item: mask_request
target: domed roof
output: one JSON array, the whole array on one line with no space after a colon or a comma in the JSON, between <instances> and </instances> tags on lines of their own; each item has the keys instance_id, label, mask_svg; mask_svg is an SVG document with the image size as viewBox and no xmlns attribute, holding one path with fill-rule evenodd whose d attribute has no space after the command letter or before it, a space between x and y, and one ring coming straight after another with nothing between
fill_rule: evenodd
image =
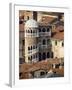
<instances>
[{"instance_id":1,"label":"domed roof","mask_svg":"<svg viewBox=\"0 0 72 90\"><path fill-rule=\"evenodd\" d=\"M25 23L25 27L38 27L38 24L35 20L31 19L29 20Z\"/></svg>"}]
</instances>

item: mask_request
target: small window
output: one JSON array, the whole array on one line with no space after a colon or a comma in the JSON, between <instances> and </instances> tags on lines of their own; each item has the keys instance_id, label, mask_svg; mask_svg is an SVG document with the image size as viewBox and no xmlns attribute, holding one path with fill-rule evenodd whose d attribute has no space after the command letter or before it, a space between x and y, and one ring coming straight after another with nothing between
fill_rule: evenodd
<instances>
[{"instance_id":1,"label":"small window","mask_svg":"<svg viewBox=\"0 0 72 90\"><path fill-rule=\"evenodd\" d=\"M47 52L47 58L50 58L50 54L51 53Z\"/></svg>"},{"instance_id":2,"label":"small window","mask_svg":"<svg viewBox=\"0 0 72 90\"><path fill-rule=\"evenodd\" d=\"M33 59L35 59L35 55L33 55Z\"/></svg>"},{"instance_id":3,"label":"small window","mask_svg":"<svg viewBox=\"0 0 72 90\"><path fill-rule=\"evenodd\" d=\"M35 49L35 45L34 44L33 49Z\"/></svg>"},{"instance_id":4,"label":"small window","mask_svg":"<svg viewBox=\"0 0 72 90\"><path fill-rule=\"evenodd\" d=\"M57 41L55 41L55 45L57 45Z\"/></svg>"},{"instance_id":5,"label":"small window","mask_svg":"<svg viewBox=\"0 0 72 90\"><path fill-rule=\"evenodd\" d=\"M22 45L26 44L25 43L24 39L23 41L22 39Z\"/></svg>"},{"instance_id":6,"label":"small window","mask_svg":"<svg viewBox=\"0 0 72 90\"><path fill-rule=\"evenodd\" d=\"M62 41L62 46L63 48L64 44Z\"/></svg>"},{"instance_id":7,"label":"small window","mask_svg":"<svg viewBox=\"0 0 72 90\"><path fill-rule=\"evenodd\" d=\"M32 51L32 47L31 45L31 49Z\"/></svg>"},{"instance_id":8,"label":"small window","mask_svg":"<svg viewBox=\"0 0 72 90\"><path fill-rule=\"evenodd\" d=\"M50 31L48 27L47 30L48 33Z\"/></svg>"},{"instance_id":9,"label":"small window","mask_svg":"<svg viewBox=\"0 0 72 90\"><path fill-rule=\"evenodd\" d=\"M29 29L28 32L29 33L30 33Z\"/></svg>"},{"instance_id":10,"label":"small window","mask_svg":"<svg viewBox=\"0 0 72 90\"><path fill-rule=\"evenodd\" d=\"M28 50L30 50L30 47L28 47Z\"/></svg>"},{"instance_id":11,"label":"small window","mask_svg":"<svg viewBox=\"0 0 72 90\"><path fill-rule=\"evenodd\" d=\"M44 38L43 43L44 46L46 44L46 40Z\"/></svg>"},{"instance_id":12,"label":"small window","mask_svg":"<svg viewBox=\"0 0 72 90\"><path fill-rule=\"evenodd\" d=\"M31 59L32 61L32 57L31 55Z\"/></svg>"},{"instance_id":13,"label":"small window","mask_svg":"<svg viewBox=\"0 0 72 90\"><path fill-rule=\"evenodd\" d=\"M41 32L41 28L39 28L39 32Z\"/></svg>"},{"instance_id":14,"label":"small window","mask_svg":"<svg viewBox=\"0 0 72 90\"><path fill-rule=\"evenodd\" d=\"M37 49L37 44L36 47Z\"/></svg>"},{"instance_id":15,"label":"small window","mask_svg":"<svg viewBox=\"0 0 72 90\"><path fill-rule=\"evenodd\" d=\"M40 72L40 76L45 75L45 72Z\"/></svg>"},{"instance_id":16,"label":"small window","mask_svg":"<svg viewBox=\"0 0 72 90\"><path fill-rule=\"evenodd\" d=\"M32 34L32 29L31 32Z\"/></svg>"},{"instance_id":17,"label":"small window","mask_svg":"<svg viewBox=\"0 0 72 90\"><path fill-rule=\"evenodd\" d=\"M43 27L42 32L45 32L47 30L44 28Z\"/></svg>"},{"instance_id":18,"label":"small window","mask_svg":"<svg viewBox=\"0 0 72 90\"><path fill-rule=\"evenodd\" d=\"M29 60L31 60L29 56L28 59Z\"/></svg>"},{"instance_id":19,"label":"small window","mask_svg":"<svg viewBox=\"0 0 72 90\"><path fill-rule=\"evenodd\" d=\"M50 39L47 39L47 44L50 44Z\"/></svg>"},{"instance_id":20,"label":"small window","mask_svg":"<svg viewBox=\"0 0 72 90\"><path fill-rule=\"evenodd\" d=\"M29 16L27 16L27 20L29 20Z\"/></svg>"},{"instance_id":21,"label":"small window","mask_svg":"<svg viewBox=\"0 0 72 90\"><path fill-rule=\"evenodd\" d=\"M22 72L21 73L20 71L19 76L22 77Z\"/></svg>"}]
</instances>

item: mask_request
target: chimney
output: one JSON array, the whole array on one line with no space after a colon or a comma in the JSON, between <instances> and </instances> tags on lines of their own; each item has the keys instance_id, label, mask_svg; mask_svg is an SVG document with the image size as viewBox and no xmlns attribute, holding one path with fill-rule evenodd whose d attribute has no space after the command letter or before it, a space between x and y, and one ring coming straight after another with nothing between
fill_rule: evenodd
<instances>
[{"instance_id":1,"label":"chimney","mask_svg":"<svg viewBox=\"0 0 72 90\"><path fill-rule=\"evenodd\" d=\"M37 11L33 11L33 19L37 21Z\"/></svg>"}]
</instances>

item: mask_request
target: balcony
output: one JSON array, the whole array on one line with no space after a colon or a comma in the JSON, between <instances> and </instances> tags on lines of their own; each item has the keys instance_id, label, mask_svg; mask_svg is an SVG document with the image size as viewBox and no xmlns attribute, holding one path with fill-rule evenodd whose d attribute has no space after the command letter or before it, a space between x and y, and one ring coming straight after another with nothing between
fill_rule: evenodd
<instances>
[{"instance_id":1,"label":"balcony","mask_svg":"<svg viewBox=\"0 0 72 90\"><path fill-rule=\"evenodd\" d=\"M51 32L41 32L40 31L39 36L46 36L50 37L51 36Z\"/></svg>"},{"instance_id":2,"label":"balcony","mask_svg":"<svg viewBox=\"0 0 72 90\"><path fill-rule=\"evenodd\" d=\"M31 55L38 52L39 50L39 48L31 50L28 51L29 56L30 55Z\"/></svg>"}]
</instances>

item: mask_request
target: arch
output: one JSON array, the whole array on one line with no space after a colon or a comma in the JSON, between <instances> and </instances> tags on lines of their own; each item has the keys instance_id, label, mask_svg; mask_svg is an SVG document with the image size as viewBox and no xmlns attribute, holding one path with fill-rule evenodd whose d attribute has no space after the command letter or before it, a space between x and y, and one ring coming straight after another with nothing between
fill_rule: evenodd
<instances>
[{"instance_id":1,"label":"arch","mask_svg":"<svg viewBox=\"0 0 72 90\"><path fill-rule=\"evenodd\" d=\"M39 32L41 32L41 28L39 28Z\"/></svg>"},{"instance_id":2,"label":"arch","mask_svg":"<svg viewBox=\"0 0 72 90\"><path fill-rule=\"evenodd\" d=\"M28 47L28 50L30 50L30 47Z\"/></svg>"},{"instance_id":3,"label":"arch","mask_svg":"<svg viewBox=\"0 0 72 90\"><path fill-rule=\"evenodd\" d=\"M45 32L47 30L44 28L43 27L42 32Z\"/></svg>"},{"instance_id":4,"label":"arch","mask_svg":"<svg viewBox=\"0 0 72 90\"><path fill-rule=\"evenodd\" d=\"M31 49L32 51L32 47L31 45Z\"/></svg>"},{"instance_id":5,"label":"arch","mask_svg":"<svg viewBox=\"0 0 72 90\"><path fill-rule=\"evenodd\" d=\"M47 28L47 32L51 31L49 30L51 29Z\"/></svg>"},{"instance_id":6,"label":"arch","mask_svg":"<svg viewBox=\"0 0 72 90\"><path fill-rule=\"evenodd\" d=\"M35 45L33 45L33 49L35 49Z\"/></svg>"},{"instance_id":7,"label":"arch","mask_svg":"<svg viewBox=\"0 0 72 90\"><path fill-rule=\"evenodd\" d=\"M43 45L47 44L46 43L46 40L44 38L43 40Z\"/></svg>"},{"instance_id":8,"label":"arch","mask_svg":"<svg viewBox=\"0 0 72 90\"><path fill-rule=\"evenodd\" d=\"M32 34L32 29L31 32Z\"/></svg>"},{"instance_id":9,"label":"arch","mask_svg":"<svg viewBox=\"0 0 72 90\"><path fill-rule=\"evenodd\" d=\"M42 60L41 53L39 53L39 61L41 61Z\"/></svg>"},{"instance_id":10,"label":"arch","mask_svg":"<svg viewBox=\"0 0 72 90\"><path fill-rule=\"evenodd\" d=\"M51 53L47 52L47 58L50 58L50 54Z\"/></svg>"},{"instance_id":11,"label":"arch","mask_svg":"<svg viewBox=\"0 0 72 90\"><path fill-rule=\"evenodd\" d=\"M30 30L28 30L28 33L30 33Z\"/></svg>"},{"instance_id":12,"label":"arch","mask_svg":"<svg viewBox=\"0 0 72 90\"><path fill-rule=\"evenodd\" d=\"M45 60L46 58L46 54L47 53L43 52L42 59Z\"/></svg>"}]
</instances>

